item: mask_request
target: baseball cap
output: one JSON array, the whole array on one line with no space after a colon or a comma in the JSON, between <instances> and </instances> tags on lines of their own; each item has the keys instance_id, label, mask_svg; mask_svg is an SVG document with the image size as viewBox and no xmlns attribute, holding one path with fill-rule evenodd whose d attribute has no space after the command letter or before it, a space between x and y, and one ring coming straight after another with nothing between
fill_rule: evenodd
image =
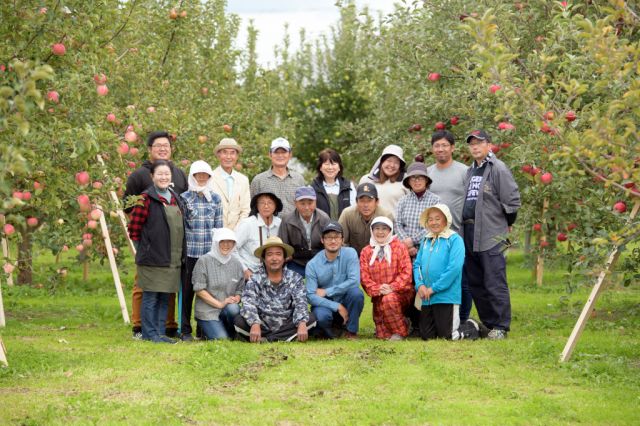
<instances>
[{"instance_id":1,"label":"baseball cap","mask_svg":"<svg viewBox=\"0 0 640 426\"><path fill-rule=\"evenodd\" d=\"M286 138L278 137L271 142L270 151L270 152L274 152L276 150L280 148L282 148L288 151L291 151L291 147L289 142Z\"/></svg>"},{"instance_id":2,"label":"baseball cap","mask_svg":"<svg viewBox=\"0 0 640 426\"><path fill-rule=\"evenodd\" d=\"M322 229L321 233L323 235L329 232L336 232L342 234L343 234L343 229L341 225L336 221L331 221L325 225Z\"/></svg>"},{"instance_id":3,"label":"baseball cap","mask_svg":"<svg viewBox=\"0 0 640 426\"><path fill-rule=\"evenodd\" d=\"M491 142L491 138L489 134L485 131L481 129L477 129L479 130L474 130L468 134L466 138L466 141L468 144L471 138L475 138L481 140Z\"/></svg>"},{"instance_id":4,"label":"baseball cap","mask_svg":"<svg viewBox=\"0 0 640 426\"><path fill-rule=\"evenodd\" d=\"M301 186L296 189L295 194L295 198L294 196L295 201L306 199L316 200L316 193L314 189L310 186Z\"/></svg>"},{"instance_id":5,"label":"baseball cap","mask_svg":"<svg viewBox=\"0 0 640 426\"><path fill-rule=\"evenodd\" d=\"M366 183L366 182L359 185L358 186L356 192L356 198L359 198L365 196L376 199L378 199L378 195L377 190L374 184L372 183Z\"/></svg>"}]
</instances>

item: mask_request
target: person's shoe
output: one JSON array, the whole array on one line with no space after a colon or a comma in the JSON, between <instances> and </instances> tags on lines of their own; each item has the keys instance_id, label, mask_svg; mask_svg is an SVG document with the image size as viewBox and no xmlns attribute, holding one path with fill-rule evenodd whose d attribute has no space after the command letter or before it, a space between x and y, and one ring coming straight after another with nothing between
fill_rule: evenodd
<instances>
[{"instance_id":1,"label":"person's shoe","mask_svg":"<svg viewBox=\"0 0 640 426\"><path fill-rule=\"evenodd\" d=\"M488 338L489 332L492 331L481 322L478 322L479 330L479 337L482 338Z\"/></svg>"},{"instance_id":2,"label":"person's shoe","mask_svg":"<svg viewBox=\"0 0 640 426\"><path fill-rule=\"evenodd\" d=\"M194 337L189 333L185 334L182 334L181 336L181 340L185 342L192 342L194 341Z\"/></svg>"},{"instance_id":3,"label":"person's shoe","mask_svg":"<svg viewBox=\"0 0 640 426\"><path fill-rule=\"evenodd\" d=\"M497 329L493 329L488 333L487 338L491 340L498 340L505 339L507 336L507 332L504 330Z\"/></svg>"},{"instance_id":4,"label":"person's shoe","mask_svg":"<svg viewBox=\"0 0 640 426\"><path fill-rule=\"evenodd\" d=\"M353 333L347 330L347 332L346 330L342 336L342 337L348 340L357 340L358 338L358 337L357 333Z\"/></svg>"},{"instance_id":5,"label":"person's shoe","mask_svg":"<svg viewBox=\"0 0 640 426\"><path fill-rule=\"evenodd\" d=\"M132 336L133 340L142 340L142 334L141 327L133 327L132 332Z\"/></svg>"},{"instance_id":6,"label":"person's shoe","mask_svg":"<svg viewBox=\"0 0 640 426\"><path fill-rule=\"evenodd\" d=\"M403 341L404 339L404 337L398 334L393 333L387 340L390 341Z\"/></svg>"},{"instance_id":7,"label":"person's shoe","mask_svg":"<svg viewBox=\"0 0 640 426\"><path fill-rule=\"evenodd\" d=\"M177 343L177 340L175 340L167 336L160 336L158 342L164 343L175 344Z\"/></svg>"},{"instance_id":8,"label":"person's shoe","mask_svg":"<svg viewBox=\"0 0 640 426\"><path fill-rule=\"evenodd\" d=\"M177 338L179 337L178 330L173 328L167 328L165 331L165 335L168 337Z\"/></svg>"},{"instance_id":9,"label":"person's shoe","mask_svg":"<svg viewBox=\"0 0 640 426\"><path fill-rule=\"evenodd\" d=\"M471 319L467 319L461 326L458 331L460 335L459 340L477 340L480 336L480 325L475 320Z\"/></svg>"}]
</instances>

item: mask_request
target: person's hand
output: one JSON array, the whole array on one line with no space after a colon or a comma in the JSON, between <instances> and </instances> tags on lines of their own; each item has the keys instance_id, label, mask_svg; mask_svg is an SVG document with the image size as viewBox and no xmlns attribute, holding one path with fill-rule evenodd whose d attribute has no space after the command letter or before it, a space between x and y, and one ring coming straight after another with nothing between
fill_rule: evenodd
<instances>
[{"instance_id":1,"label":"person's hand","mask_svg":"<svg viewBox=\"0 0 640 426\"><path fill-rule=\"evenodd\" d=\"M261 337L261 331L260 324L253 324L250 329L250 342L252 343L256 343L260 341Z\"/></svg>"},{"instance_id":2,"label":"person's hand","mask_svg":"<svg viewBox=\"0 0 640 426\"><path fill-rule=\"evenodd\" d=\"M236 304L239 303L240 303L241 297L240 295L233 295L235 296L231 296L228 298L232 300L231 304L232 303Z\"/></svg>"},{"instance_id":3,"label":"person's hand","mask_svg":"<svg viewBox=\"0 0 640 426\"><path fill-rule=\"evenodd\" d=\"M326 290L324 289L318 288L315 293L317 296L322 297L326 297Z\"/></svg>"},{"instance_id":4,"label":"person's hand","mask_svg":"<svg viewBox=\"0 0 640 426\"><path fill-rule=\"evenodd\" d=\"M250 269L246 269L244 272L244 279L248 281L251 277L253 273L252 272Z\"/></svg>"},{"instance_id":5,"label":"person's hand","mask_svg":"<svg viewBox=\"0 0 640 426\"><path fill-rule=\"evenodd\" d=\"M412 247L408 249L408 253L410 257L414 257L416 256L418 251L416 247Z\"/></svg>"},{"instance_id":6,"label":"person's hand","mask_svg":"<svg viewBox=\"0 0 640 426\"><path fill-rule=\"evenodd\" d=\"M431 295L434 293L433 289L429 287L428 289L425 285L421 285L418 290L418 293L422 300L429 300Z\"/></svg>"},{"instance_id":7,"label":"person's hand","mask_svg":"<svg viewBox=\"0 0 640 426\"><path fill-rule=\"evenodd\" d=\"M236 303L234 298L235 297L231 296L224 299L223 303L225 306L229 304L233 304Z\"/></svg>"},{"instance_id":8,"label":"person's hand","mask_svg":"<svg viewBox=\"0 0 640 426\"><path fill-rule=\"evenodd\" d=\"M303 342L307 341L308 337L308 332L306 324L303 320L298 326L297 331L297 338L299 342Z\"/></svg>"},{"instance_id":9,"label":"person's hand","mask_svg":"<svg viewBox=\"0 0 640 426\"><path fill-rule=\"evenodd\" d=\"M512 228L514 227L510 226L508 228L508 232L511 233L512 232Z\"/></svg>"},{"instance_id":10,"label":"person's hand","mask_svg":"<svg viewBox=\"0 0 640 426\"><path fill-rule=\"evenodd\" d=\"M345 324L348 322L349 316L348 312L345 306L341 304L339 304L338 307L338 311L339 315L343 318L343 324Z\"/></svg>"},{"instance_id":11,"label":"person's hand","mask_svg":"<svg viewBox=\"0 0 640 426\"><path fill-rule=\"evenodd\" d=\"M386 295L392 293L393 291L393 289L389 284L385 283L383 284L382 284L380 288L380 292L382 295Z\"/></svg>"},{"instance_id":12,"label":"person's hand","mask_svg":"<svg viewBox=\"0 0 640 426\"><path fill-rule=\"evenodd\" d=\"M414 245L413 242L412 238L408 237L401 241L405 244L405 246L409 249L413 248Z\"/></svg>"}]
</instances>

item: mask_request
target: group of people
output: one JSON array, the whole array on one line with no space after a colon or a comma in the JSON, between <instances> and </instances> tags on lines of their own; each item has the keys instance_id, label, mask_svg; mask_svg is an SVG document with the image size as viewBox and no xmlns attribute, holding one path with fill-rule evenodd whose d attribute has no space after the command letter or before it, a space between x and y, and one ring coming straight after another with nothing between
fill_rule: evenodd
<instances>
[{"instance_id":1,"label":"group of people","mask_svg":"<svg viewBox=\"0 0 640 426\"><path fill-rule=\"evenodd\" d=\"M435 164L429 167L418 161L406 166L401 146L387 145L369 173L355 186L345 175L340 153L326 148L317 155L316 176L308 186L303 176L288 167L293 148L285 138L272 140L269 152L271 167L251 180L235 169L243 148L232 138L221 139L214 152L220 163L215 169L200 159L191 165L188 177L171 162L172 140L167 132L152 132L147 139L149 159L129 176L125 192L125 206L130 218L129 232L136 249L136 273L132 306L133 338L173 344L180 340L242 338L251 342L305 340L309 337L357 339L365 292L372 300L376 338L399 341L414 333L424 339L504 338L510 329L511 311L504 252L509 244L508 235L520 205L519 190L507 166L491 152L491 138L484 130L475 130L465 138L474 161L470 167L453 160L456 139L448 130L433 133L431 143ZM180 326L175 320L175 294L179 292ZM480 321L468 318L474 302ZM192 328L192 312L195 316L196 330Z\"/></svg>"}]
</instances>

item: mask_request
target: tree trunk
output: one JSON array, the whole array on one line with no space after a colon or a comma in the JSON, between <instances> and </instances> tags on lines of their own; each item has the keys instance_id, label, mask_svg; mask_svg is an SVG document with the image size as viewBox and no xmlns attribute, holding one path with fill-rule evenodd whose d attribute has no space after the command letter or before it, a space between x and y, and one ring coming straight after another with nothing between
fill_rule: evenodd
<instances>
[{"instance_id":1,"label":"tree trunk","mask_svg":"<svg viewBox=\"0 0 640 426\"><path fill-rule=\"evenodd\" d=\"M525 255L527 256L530 254L531 250L531 246L532 232L530 226L529 228L525 230L524 241L524 245L523 250Z\"/></svg>"},{"instance_id":2,"label":"tree trunk","mask_svg":"<svg viewBox=\"0 0 640 426\"><path fill-rule=\"evenodd\" d=\"M20 285L31 285L33 281L32 246L31 231L27 230L21 233L22 238L18 246L18 260L17 264L18 268L18 274L17 283Z\"/></svg>"}]
</instances>

